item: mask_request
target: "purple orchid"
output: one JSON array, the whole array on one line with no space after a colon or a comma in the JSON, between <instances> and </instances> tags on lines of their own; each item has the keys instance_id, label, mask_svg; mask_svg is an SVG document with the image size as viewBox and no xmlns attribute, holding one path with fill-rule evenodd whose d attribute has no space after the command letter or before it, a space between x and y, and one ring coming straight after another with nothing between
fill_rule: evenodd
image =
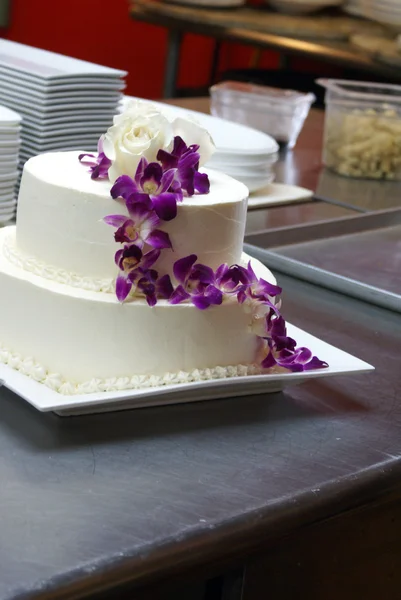
<instances>
[{"instance_id":1,"label":"purple orchid","mask_svg":"<svg viewBox=\"0 0 401 600\"><path fill-rule=\"evenodd\" d=\"M287 335L286 325L282 316L275 313L272 309L266 319L266 331L267 337L263 338L265 343L265 347L267 354L260 365L264 368L270 368L277 366L293 372L305 371L315 369L325 368L329 365L312 354L308 348L303 347L297 348L295 340Z\"/></svg>"},{"instance_id":2,"label":"purple orchid","mask_svg":"<svg viewBox=\"0 0 401 600\"><path fill-rule=\"evenodd\" d=\"M135 244L141 248L145 243L157 249L168 248L172 248L171 242L167 233L157 229L161 221L154 211L148 209L146 205L141 203L134 204L130 199L126 204L130 218L123 215L109 215L104 218L105 223L118 228L114 235L116 243Z\"/></svg>"},{"instance_id":3,"label":"purple orchid","mask_svg":"<svg viewBox=\"0 0 401 600\"><path fill-rule=\"evenodd\" d=\"M115 261L120 270L119 274L116 281L116 294L117 298L120 302L124 302L131 290L134 283L145 276L148 271L160 256L160 250L154 249L144 254L139 246L132 244L118 251L115 256Z\"/></svg>"},{"instance_id":4,"label":"purple orchid","mask_svg":"<svg viewBox=\"0 0 401 600\"><path fill-rule=\"evenodd\" d=\"M197 259L197 255L191 255L178 260L174 263L173 270L174 275L179 284L174 291L170 298L170 304L177 304L190 299L193 304L199 309L203 310L212 305L220 305L223 300L223 293L214 284L214 273L211 268L201 264L196 264Z\"/></svg>"},{"instance_id":5,"label":"purple orchid","mask_svg":"<svg viewBox=\"0 0 401 600\"><path fill-rule=\"evenodd\" d=\"M223 293L233 295L245 291L246 287L249 285L247 272L244 268L238 265L229 266L225 263L218 267L215 273L215 278L214 282L217 288L221 290Z\"/></svg>"},{"instance_id":6,"label":"purple orchid","mask_svg":"<svg viewBox=\"0 0 401 600\"><path fill-rule=\"evenodd\" d=\"M149 306L155 306L159 298L168 300L171 296L173 292L173 287L169 275L165 275L158 279L158 272L149 268L137 282L137 288L145 297Z\"/></svg>"},{"instance_id":7,"label":"purple orchid","mask_svg":"<svg viewBox=\"0 0 401 600\"><path fill-rule=\"evenodd\" d=\"M239 290L238 296L238 300L241 304L248 299L271 303L271 299L281 294L282 290L279 286L274 285L261 278L258 278L252 268L250 260L247 267L248 268L240 267L238 268L242 270L242 278L247 284Z\"/></svg>"},{"instance_id":8,"label":"purple orchid","mask_svg":"<svg viewBox=\"0 0 401 600\"><path fill-rule=\"evenodd\" d=\"M97 156L93 154L86 153L80 154L78 158L81 163L90 167L89 170L91 173L91 179L108 179L108 171L111 165L111 162L104 153L103 148L103 135L99 139L97 148L98 152Z\"/></svg>"},{"instance_id":9,"label":"purple orchid","mask_svg":"<svg viewBox=\"0 0 401 600\"><path fill-rule=\"evenodd\" d=\"M134 179L126 175L120 176L116 181L111 190L111 195L114 199L121 197L131 204L139 203L145 205L149 210L153 209L159 218L165 221L171 220L175 218L177 213L177 203L183 200L182 192L176 188L174 191L169 191L173 183L175 175L175 169L163 170L160 164L155 162L149 164L146 159L142 158L138 166Z\"/></svg>"},{"instance_id":10,"label":"purple orchid","mask_svg":"<svg viewBox=\"0 0 401 600\"><path fill-rule=\"evenodd\" d=\"M157 153L157 159L162 165L163 169L176 169L174 185L178 188L186 192L190 196L194 195L195 191L204 194L208 193L210 189L210 183L207 175L199 172L199 162L200 158L199 149L199 145L195 145L187 146L180 136L174 138L173 148L170 153L162 149Z\"/></svg>"}]
</instances>

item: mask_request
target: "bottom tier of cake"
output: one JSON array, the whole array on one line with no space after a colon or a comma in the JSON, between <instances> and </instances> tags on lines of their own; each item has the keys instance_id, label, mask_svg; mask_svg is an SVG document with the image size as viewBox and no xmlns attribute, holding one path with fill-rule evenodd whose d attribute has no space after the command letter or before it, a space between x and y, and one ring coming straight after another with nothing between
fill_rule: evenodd
<instances>
[{"instance_id":1,"label":"bottom tier of cake","mask_svg":"<svg viewBox=\"0 0 401 600\"><path fill-rule=\"evenodd\" d=\"M0 360L62 393L69 394L138 387L257 372L255 364L260 341L249 328L251 316L234 298L203 311L187 303L173 306L163 300L151 309L143 299L120 304L113 293L92 291L60 283L32 272L24 267L23 256L19 266L9 260L3 252L4 243L13 228L5 228L0 233ZM274 284L275 279L268 269L254 260L254 267L260 276ZM249 258L243 255L244 265Z\"/></svg>"}]
</instances>

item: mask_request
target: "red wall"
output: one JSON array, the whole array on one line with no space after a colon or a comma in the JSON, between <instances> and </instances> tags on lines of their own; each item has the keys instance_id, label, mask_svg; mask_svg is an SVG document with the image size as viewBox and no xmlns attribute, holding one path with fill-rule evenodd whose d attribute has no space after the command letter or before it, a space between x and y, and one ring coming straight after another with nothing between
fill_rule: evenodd
<instances>
[{"instance_id":1,"label":"red wall","mask_svg":"<svg viewBox=\"0 0 401 600\"><path fill-rule=\"evenodd\" d=\"M134 21L129 17L127 0L69 0L65 3L58 0L12 0L10 24L8 28L0 31L0 36L19 42L129 71L127 93L152 98L161 97L167 35L165 29ZM209 68L213 47L211 40L193 36L185 36L180 72L180 85L189 86L200 86L207 83Z\"/></svg>"},{"instance_id":2,"label":"red wall","mask_svg":"<svg viewBox=\"0 0 401 600\"><path fill-rule=\"evenodd\" d=\"M129 71L127 93L150 98L157 98L161 96L167 38L166 29L134 21L128 15L128 0L69 0L65 3L58 0L12 0L10 26L4 30L0 30L0 36L22 43ZM213 50L213 40L188 34L184 39L180 66L179 87L200 87L208 84L210 67ZM226 43L222 49L220 65L222 69L248 66L251 55L251 49ZM262 65L272 64L272 54L265 53Z\"/></svg>"}]
</instances>

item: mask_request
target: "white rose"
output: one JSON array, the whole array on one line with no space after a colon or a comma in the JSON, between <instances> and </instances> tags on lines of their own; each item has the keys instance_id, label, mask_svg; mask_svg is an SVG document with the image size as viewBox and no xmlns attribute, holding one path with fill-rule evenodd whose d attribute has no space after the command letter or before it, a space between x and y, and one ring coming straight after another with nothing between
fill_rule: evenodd
<instances>
[{"instance_id":1,"label":"white rose","mask_svg":"<svg viewBox=\"0 0 401 600\"><path fill-rule=\"evenodd\" d=\"M172 122L173 134L175 136L180 136L188 147L189 146L194 144L199 145L199 150L200 158L199 165L202 166L209 161L216 148L212 138L208 131L191 118L186 119L179 117Z\"/></svg>"},{"instance_id":2,"label":"white rose","mask_svg":"<svg viewBox=\"0 0 401 600\"><path fill-rule=\"evenodd\" d=\"M171 124L166 117L151 104L139 101L134 101L126 106L124 112L114 117L113 126L108 129L103 142L103 150L105 154L111 161L111 166L108 172L109 178L112 183L121 175L128 175L133 178L141 158L144 157L150 162L156 161L157 152L161 149L170 150L172 145L173 131Z\"/></svg>"}]
</instances>

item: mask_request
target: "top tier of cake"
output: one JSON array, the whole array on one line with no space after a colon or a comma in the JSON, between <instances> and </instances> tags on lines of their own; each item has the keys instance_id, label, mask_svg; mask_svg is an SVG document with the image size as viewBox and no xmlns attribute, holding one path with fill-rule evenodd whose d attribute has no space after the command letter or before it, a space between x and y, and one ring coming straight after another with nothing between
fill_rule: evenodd
<instances>
[{"instance_id":1,"label":"top tier of cake","mask_svg":"<svg viewBox=\"0 0 401 600\"><path fill-rule=\"evenodd\" d=\"M29 160L25 165L19 195L17 219L17 250L53 266L85 277L102 278L114 278L116 274L114 255L118 247L113 237L114 229L103 222L105 216L111 214L128 215L124 202L110 198L110 181L91 179L86 167L78 161L79 152L60 152L39 155ZM221 173L209 171L210 193L186 198L179 204L177 218L160 226L169 234L174 246L173 250L164 250L154 267L161 274L172 272L172 266L175 261L190 254L197 254L199 262L214 268L225 262L229 264L239 263L243 247L248 191L244 185Z\"/></svg>"}]
</instances>

